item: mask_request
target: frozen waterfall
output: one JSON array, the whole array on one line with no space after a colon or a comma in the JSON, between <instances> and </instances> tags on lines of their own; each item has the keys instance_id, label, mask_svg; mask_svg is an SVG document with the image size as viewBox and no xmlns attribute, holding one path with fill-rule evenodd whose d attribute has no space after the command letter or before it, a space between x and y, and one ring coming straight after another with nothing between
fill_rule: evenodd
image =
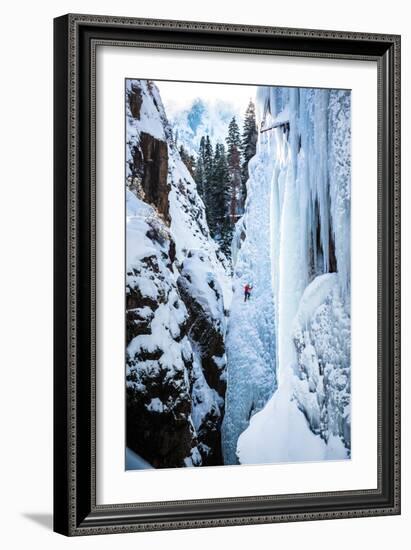
<instances>
[{"instance_id":1,"label":"frozen waterfall","mask_svg":"<svg viewBox=\"0 0 411 550\"><path fill-rule=\"evenodd\" d=\"M225 464L273 462L348 458L350 454L350 177L351 168L350 92L341 90L260 87L257 102L260 133L256 155L250 163L245 214L238 223L234 241L234 293L226 337L227 369L226 409L222 437ZM251 301L244 303L243 287L247 282L253 284Z\"/></svg>"}]
</instances>

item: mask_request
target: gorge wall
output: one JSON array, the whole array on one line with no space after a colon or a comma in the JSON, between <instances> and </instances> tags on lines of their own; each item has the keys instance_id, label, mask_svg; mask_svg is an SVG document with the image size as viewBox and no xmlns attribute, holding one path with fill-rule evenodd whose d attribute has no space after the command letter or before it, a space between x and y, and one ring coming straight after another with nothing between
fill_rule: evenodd
<instances>
[{"instance_id":1,"label":"gorge wall","mask_svg":"<svg viewBox=\"0 0 411 550\"><path fill-rule=\"evenodd\" d=\"M225 305L229 302L231 291L224 261L209 233L203 205L191 176L181 159L175 145L157 87L153 82L144 80L128 80L126 94L127 154L127 170L126 335L127 446L155 468L222 464L220 427L224 411L225 381Z\"/></svg>"}]
</instances>

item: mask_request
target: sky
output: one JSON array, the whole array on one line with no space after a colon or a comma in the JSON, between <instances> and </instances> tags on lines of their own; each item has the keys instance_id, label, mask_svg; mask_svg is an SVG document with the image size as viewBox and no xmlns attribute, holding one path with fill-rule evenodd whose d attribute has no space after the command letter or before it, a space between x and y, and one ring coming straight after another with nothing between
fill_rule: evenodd
<instances>
[{"instance_id":1,"label":"sky","mask_svg":"<svg viewBox=\"0 0 411 550\"><path fill-rule=\"evenodd\" d=\"M251 98L254 102L257 88L256 86L229 84L199 83L166 81L156 80L165 109L168 117L172 117L178 112L185 109L192 104L195 99L199 98L208 103L223 102L229 104L234 112L243 115Z\"/></svg>"}]
</instances>

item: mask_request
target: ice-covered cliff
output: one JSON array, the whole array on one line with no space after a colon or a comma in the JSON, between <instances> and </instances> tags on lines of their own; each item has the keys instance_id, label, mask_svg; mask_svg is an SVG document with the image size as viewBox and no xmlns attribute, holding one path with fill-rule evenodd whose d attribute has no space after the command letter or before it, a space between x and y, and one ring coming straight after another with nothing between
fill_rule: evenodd
<instances>
[{"instance_id":1,"label":"ice-covered cliff","mask_svg":"<svg viewBox=\"0 0 411 550\"><path fill-rule=\"evenodd\" d=\"M261 88L257 102L260 130L256 156L251 161L244 218L238 223L235 244L234 293L226 343L228 361L226 414L223 425L223 451L226 462L232 463L236 455L241 463L254 463L345 458L350 456L350 198L350 93L346 91L290 88ZM243 303L243 286L248 281L254 285L250 302Z\"/></svg>"},{"instance_id":2,"label":"ice-covered cliff","mask_svg":"<svg viewBox=\"0 0 411 550\"><path fill-rule=\"evenodd\" d=\"M126 90L127 170L126 330L127 446L142 459L134 464L147 463L155 467L193 466L221 463L220 426L224 409L226 359L224 341L226 326L225 310L229 307L231 288L223 258L210 236L206 221L203 202L198 195L195 184L179 155L172 138L172 133L157 88L153 82L144 80L128 80Z\"/></svg>"},{"instance_id":3,"label":"ice-covered cliff","mask_svg":"<svg viewBox=\"0 0 411 550\"><path fill-rule=\"evenodd\" d=\"M237 223L232 246L232 256L234 265L233 284L234 292L226 336L227 370L227 382L226 411L223 423L223 449L225 464L237 464L236 448L238 437L247 427L251 416L263 407L276 388L276 335L274 291L272 284L271 247L271 226L272 220L270 208L271 186L271 172L274 168L272 155L267 151L262 150L258 159L252 159L248 166L250 177L248 184L249 193L245 208L245 214ZM253 286L250 301L244 302L244 287L247 283Z\"/></svg>"}]
</instances>

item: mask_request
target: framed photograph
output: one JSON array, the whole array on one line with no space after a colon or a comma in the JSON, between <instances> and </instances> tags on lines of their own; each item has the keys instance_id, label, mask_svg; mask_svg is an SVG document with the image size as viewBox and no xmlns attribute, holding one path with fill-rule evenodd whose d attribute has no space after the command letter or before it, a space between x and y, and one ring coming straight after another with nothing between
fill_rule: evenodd
<instances>
[{"instance_id":1,"label":"framed photograph","mask_svg":"<svg viewBox=\"0 0 411 550\"><path fill-rule=\"evenodd\" d=\"M66 536L400 514L400 36L70 14L54 20L55 36L55 213L54 530Z\"/></svg>"}]
</instances>

